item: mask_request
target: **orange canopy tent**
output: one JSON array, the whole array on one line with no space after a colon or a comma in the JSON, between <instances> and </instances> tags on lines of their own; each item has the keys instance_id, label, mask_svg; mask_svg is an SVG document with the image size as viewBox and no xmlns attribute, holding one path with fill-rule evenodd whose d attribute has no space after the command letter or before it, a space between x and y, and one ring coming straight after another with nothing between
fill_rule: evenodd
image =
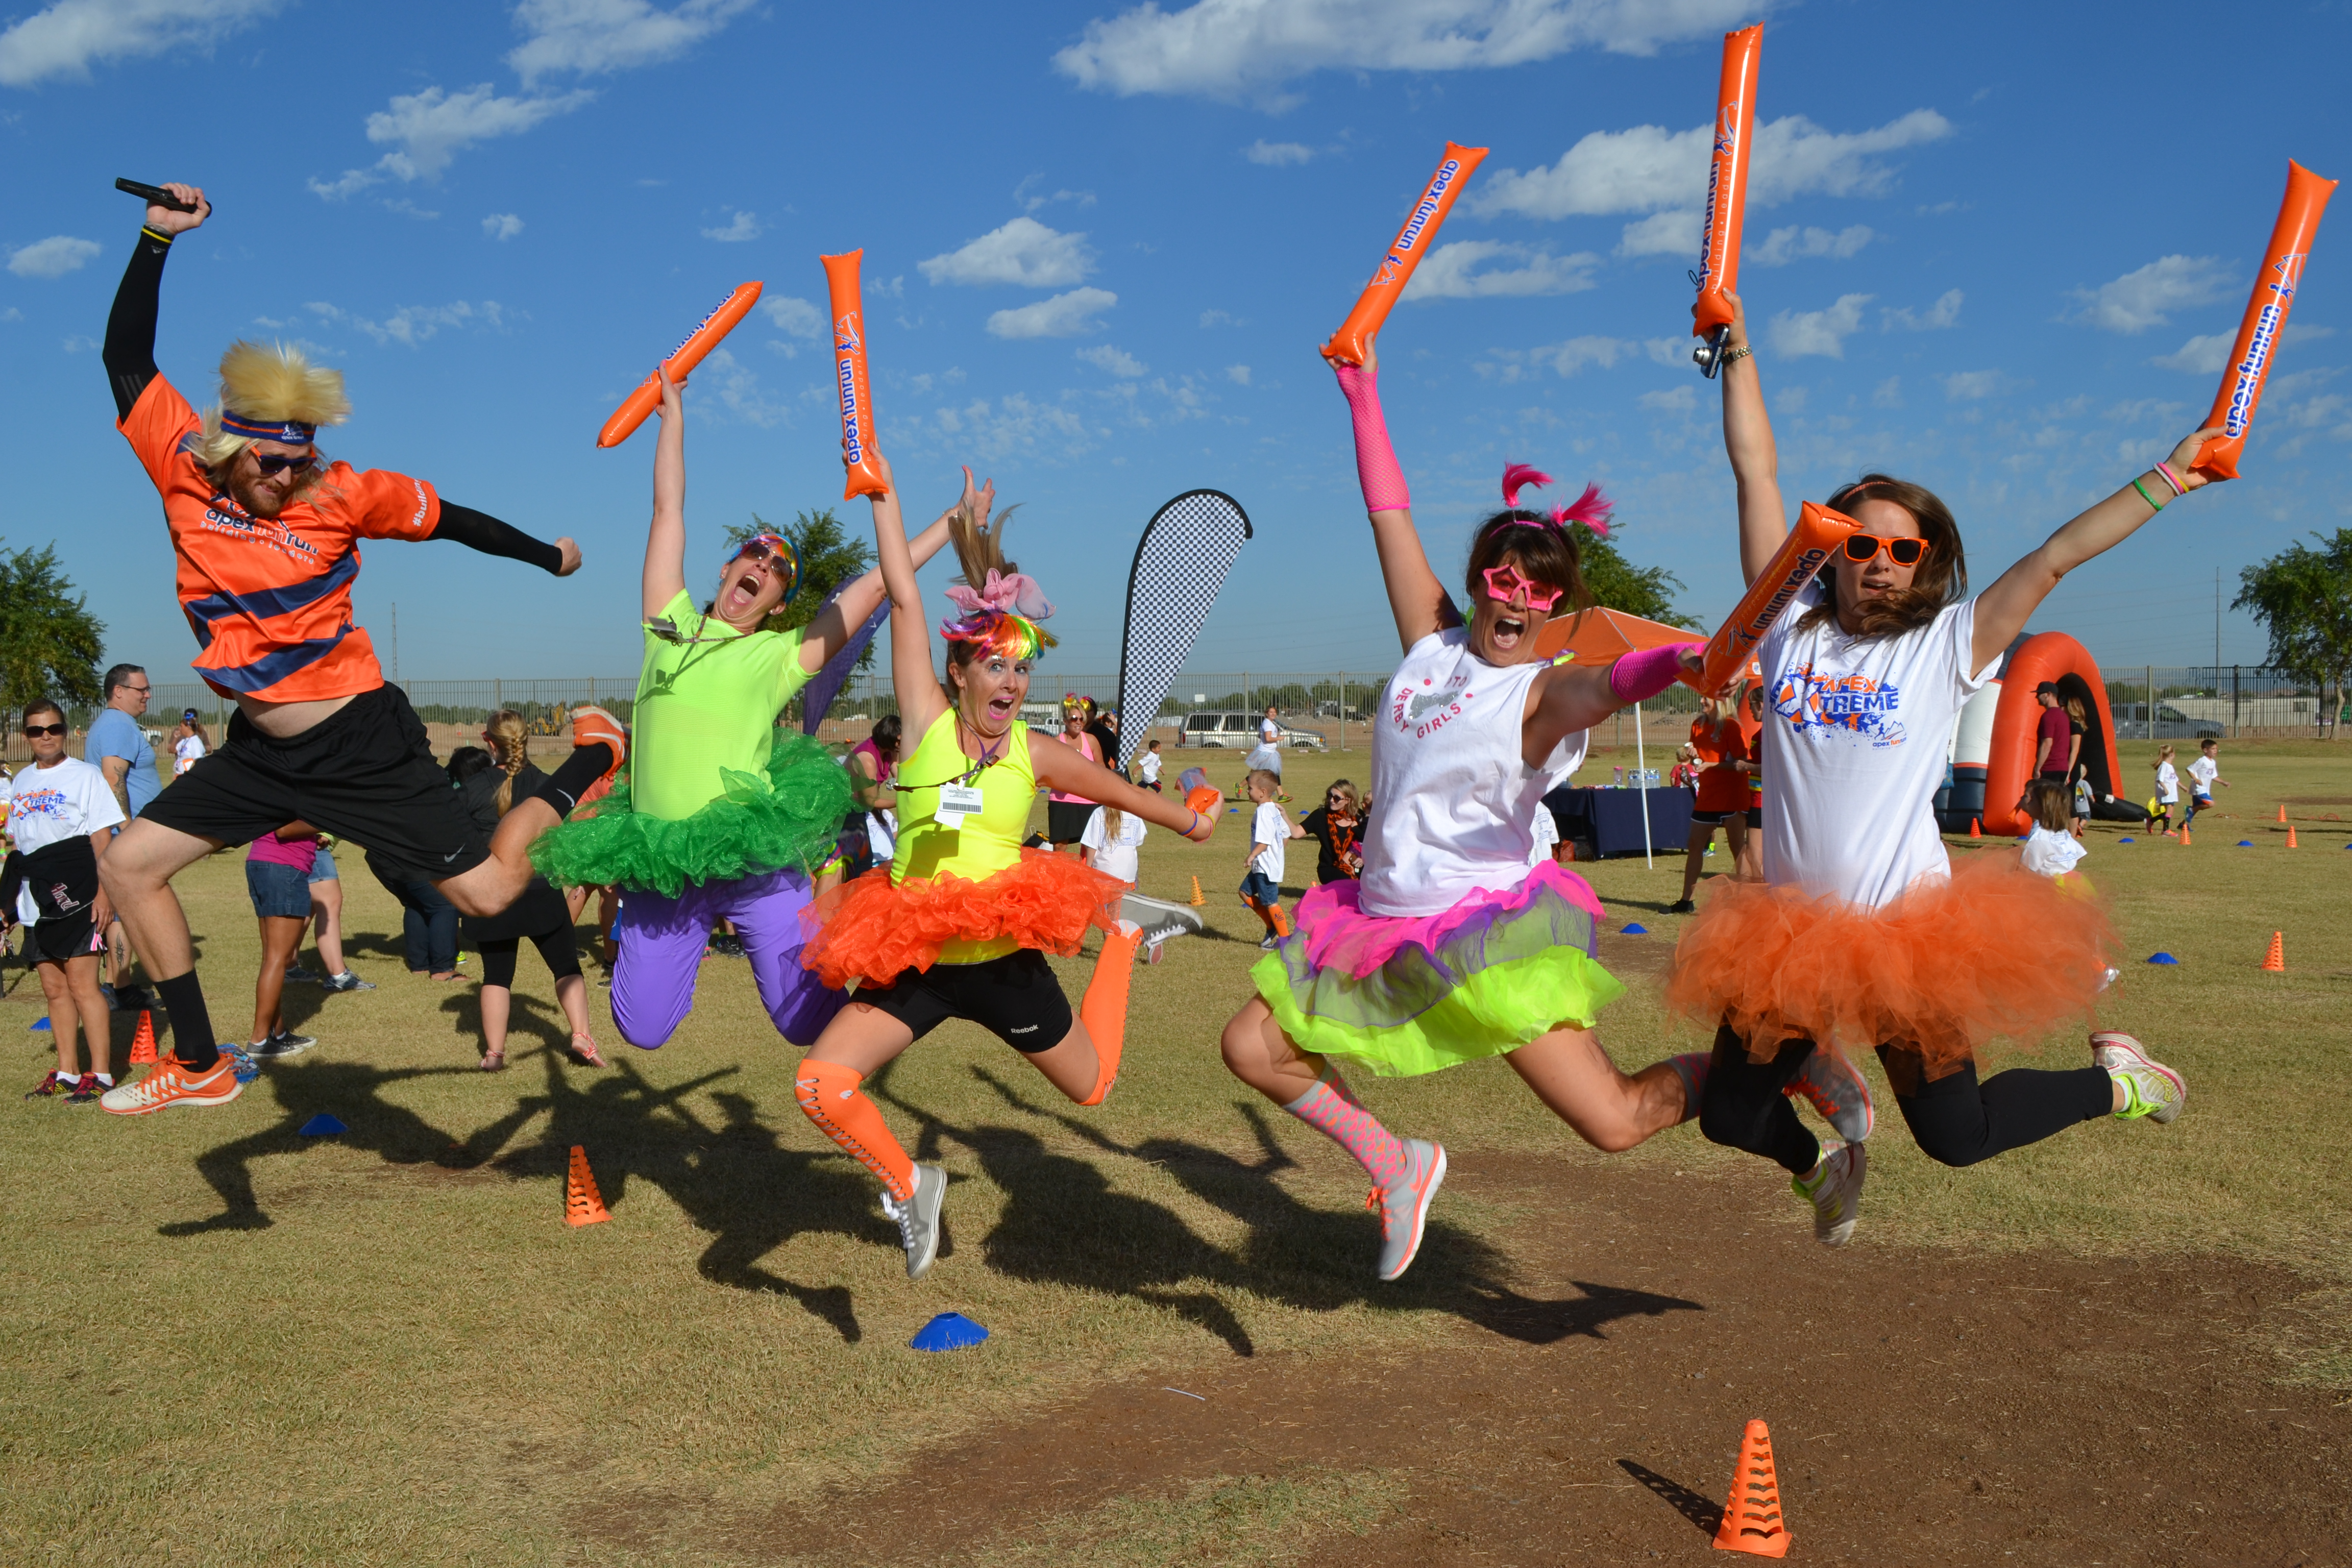
<instances>
[{"instance_id":1,"label":"orange canopy tent","mask_svg":"<svg viewBox=\"0 0 2352 1568\"><path fill-rule=\"evenodd\" d=\"M1549 620L1538 636L1538 652L1550 658L1565 651L1572 654L1577 662L1608 664L1627 652L1674 643L1703 640L1703 634L1608 608L1597 607Z\"/></svg>"}]
</instances>

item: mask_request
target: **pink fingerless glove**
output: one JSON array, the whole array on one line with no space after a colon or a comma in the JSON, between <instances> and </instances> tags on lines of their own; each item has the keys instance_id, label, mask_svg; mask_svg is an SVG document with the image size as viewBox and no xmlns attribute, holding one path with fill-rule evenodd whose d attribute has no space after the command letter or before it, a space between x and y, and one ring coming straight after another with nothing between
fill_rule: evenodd
<instances>
[{"instance_id":1,"label":"pink fingerless glove","mask_svg":"<svg viewBox=\"0 0 2352 1568\"><path fill-rule=\"evenodd\" d=\"M1612 695L1622 703L1634 703L1654 697L1676 682L1682 670L1680 657L1685 648L1704 648L1703 642L1668 645L1633 651L1621 657L1611 668L1609 684Z\"/></svg>"},{"instance_id":2,"label":"pink fingerless glove","mask_svg":"<svg viewBox=\"0 0 2352 1568\"><path fill-rule=\"evenodd\" d=\"M1409 490L1391 445L1378 395L1376 373L1339 362L1333 366L1339 385L1349 405L1360 482L1368 513L1384 510L1404 510L1412 505Z\"/></svg>"}]
</instances>

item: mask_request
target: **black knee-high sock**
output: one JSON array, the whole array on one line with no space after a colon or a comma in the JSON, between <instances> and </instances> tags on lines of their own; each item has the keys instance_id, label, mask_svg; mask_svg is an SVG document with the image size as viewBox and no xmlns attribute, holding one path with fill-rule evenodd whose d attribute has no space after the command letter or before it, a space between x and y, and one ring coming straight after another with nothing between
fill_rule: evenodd
<instances>
[{"instance_id":1,"label":"black knee-high sock","mask_svg":"<svg viewBox=\"0 0 2352 1568\"><path fill-rule=\"evenodd\" d=\"M560 817L567 817L580 796L614 766L614 754L611 746L600 742L575 747L571 755L559 766L540 795L557 811Z\"/></svg>"},{"instance_id":2,"label":"black knee-high sock","mask_svg":"<svg viewBox=\"0 0 2352 1568\"><path fill-rule=\"evenodd\" d=\"M173 1055L184 1069L199 1073L208 1071L217 1063L219 1056L208 1011L195 972L192 970L181 975L155 982L156 992L169 1018L173 1042Z\"/></svg>"}]
</instances>

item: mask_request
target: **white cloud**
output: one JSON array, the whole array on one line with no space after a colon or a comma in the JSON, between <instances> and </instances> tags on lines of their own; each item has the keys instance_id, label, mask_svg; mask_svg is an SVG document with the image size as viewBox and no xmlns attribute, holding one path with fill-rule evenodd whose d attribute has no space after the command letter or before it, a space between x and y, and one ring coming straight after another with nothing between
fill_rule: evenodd
<instances>
[{"instance_id":1,"label":"white cloud","mask_svg":"<svg viewBox=\"0 0 2352 1568\"><path fill-rule=\"evenodd\" d=\"M687 0L669 10L658 9L644 0L520 0L513 17L529 37L507 59L529 88L550 73L604 74L673 59L751 7L754 0Z\"/></svg>"},{"instance_id":2,"label":"white cloud","mask_svg":"<svg viewBox=\"0 0 2352 1568\"><path fill-rule=\"evenodd\" d=\"M723 345L708 355L696 373L695 386L706 395L715 395L721 405L745 422L766 429L789 421L789 406L771 401L762 388L756 373L735 359Z\"/></svg>"},{"instance_id":3,"label":"white cloud","mask_svg":"<svg viewBox=\"0 0 2352 1568\"><path fill-rule=\"evenodd\" d=\"M1314 150L1298 142L1269 142L1261 138L1243 151L1244 157L1253 163L1276 167L1306 163L1315 156Z\"/></svg>"},{"instance_id":4,"label":"white cloud","mask_svg":"<svg viewBox=\"0 0 2352 1568\"><path fill-rule=\"evenodd\" d=\"M2165 257L2095 289L2073 290L2073 296L2083 303L2076 318L2105 330L2129 334L2168 323L2170 311L2211 302L2231 290L2230 271L2218 258L2175 255Z\"/></svg>"},{"instance_id":5,"label":"white cloud","mask_svg":"<svg viewBox=\"0 0 2352 1568\"><path fill-rule=\"evenodd\" d=\"M96 243L69 236L54 236L11 250L7 264L8 271L24 278L56 279L80 268L100 253L101 247Z\"/></svg>"},{"instance_id":6,"label":"white cloud","mask_svg":"<svg viewBox=\"0 0 2352 1568\"><path fill-rule=\"evenodd\" d=\"M482 226L485 235L499 241L508 240L521 233L526 225L518 216L510 213L490 215L482 218Z\"/></svg>"},{"instance_id":7,"label":"white cloud","mask_svg":"<svg viewBox=\"0 0 2352 1568\"><path fill-rule=\"evenodd\" d=\"M1407 300L1455 298L1517 297L1565 294L1595 288L1591 272L1601 264L1598 257L1586 252L1555 258L1547 250L1502 242L1467 241L1444 244L1424 257L1401 296ZM1481 263L1500 258L1519 264L1478 271Z\"/></svg>"},{"instance_id":8,"label":"white cloud","mask_svg":"<svg viewBox=\"0 0 2352 1568\"><path fill-rule=\"evenodd\" d=\"M381 344L395 342L413 348L436 335L443 329L478 323L496 330L503 326L504 308L495 301L484 301L478 305L462 300L441 306L404 306L381 322L346 314L331 305L312 304L309 308L331 321L346 320Z\"/></svg>"},{"instance_id":9,"label":"white cloud","mask_svg":"<svg viewBox=\"0 0 2352 1568\"><path fill-rule=\"evenodd\" d=\"M986 330L999 338L1016 339L1072 336L1096 330L1099 324L1091 318L1117 304L1117 294L1092 287L1077 289L1021 308L997 310L989 317Z\"/></svg>"},{"instance_id":10,"label":"white cloud","mask_svg":"<svg viewBox=\"0 0 2352 1568\"><path fill-rule=\"evenodd\" d=\"M58 0L0 32L0 85L25 88L53 79L89 80L90 64L178 51L206 51L220 38L278 10L280 0Z\"/></svg>"},{"instance_id":11,"label":"white cloud","mask_svg":"<svg viewBox=\"0 0 2352 1568\"><path fill-rule=\"evenodd\" d=\"M1905 406L1899 376L1889 376L1874 389L1872 399L1874 405L1881 408L1898 409Z\"/></svg>"},{"instance_id":12,"label":"white cloud","mask_svg":"<svg viewBox=\"0 0 2352 1568\"><path fill-rule=\"evenodd\" d=\"M1655 254L1697 257L1702 247L1701 214L1695 210L1671 209L1651 215L1624 226L1618 254L1627 257Z\"/></svg>"},{"instance_id":13,"label":"white cloud","mask_svg":"<svg viewBox=\"0 0 2352 1568\"><path fill-rule=\"evenodd\" d=\"M1944 292L1924 314L1916 314L1907 308L1890 308L1884 312L1884 331L1927 331L1955 327L1965 298L1962 290L1955 289Z\"/></svg>"},{"instance_id":14,"label":"white cloud","mask_svg":"<svg viewBox=\"0 0 2352 1568\"><path fill-rule=\"evenodd\" d=\"M1245 364L1234 364L1225 368L1224 374L1229 380L1237 384L1246 386L1251 385L1252 368Z\"/></svg>"},{"instance_id":15,"label":"white cloud","mask_svg":"<svg viewBox=\"0 0 2352 1568\"><path fill-rule=\"evenodd\" d=\"M1812 355L1843 359L1843 339L1859 330L1864 308L1874 296L1857 293L1842 295L1832 306L1822 310L1796 313L1782 311L1772 319L1769 329L1773 349L1783 357L1793 358Z\"/></svg>"},{"instance_id":16,"label":"white cloud","mask_svg":"<svg viewBox=\"0 0 2352 1568\"><path fill-rule=\"evenodd\" d=\"M736 243L755 240L765 231L754 214L736 208L730 223L724 226L702 228L699 232L704 238L719 242Z\"/></svg>"},{"instance_id":17,"label":"white cloud","mask_svg":"<svg viewBox=\"0 0 2352 1568\"><path fill-rule=\"evenodd\" d=\"M2148 362L2160 367L2200 374L2217 374L2225 368L2235 342L2236 329L2227 332L2192 336L2176 353L2154 357ZM2334 329L2322 326L2305 326L2291 322L2282 335L2282 346L2333 336Z\"/></svg>"},{"instance_id":18,"label":"white cloud","mask_svg":"<svg viewBox=\"0 0 2352 1568\"><path fill-rule=\"evenodd\" d=\"M1679 132L1654 126L1589 133L1566 152L1556 164L1523 174L1507 169L1490 177L1472 201L1475 211L1507 212L1542 219L1680 209L1696 211L1704 206L1713 127L1703 124ZM1802 195L1876 196L1890 189L1895 174L1882 154L1944 139L1953 132L1950 123L1933 110L1919 109L1874 130L1850 133L1827 132L1801 114L1761 124L1757 131L1748 193L1748 205L1766 208Z\"/></svg>"},{"instance_id":19,"label":"white cloud","mask_svg":"<svg viewBox=\"0 0 2352 1568\"><path fill-rule=\"evenodd\" d=\"M1035 403L1021 394L1011 394L994 404L978 399L960 409L940 408L933 417L940 431L956 438L956 447L992 463L1011 456L1040 457L1051 460L1066 459L1089 450L1094 443L1081 418L1073 410L1054 405Z\"/></svg>"},{"instance_id":20,"label":"white cloud","mask_svg":"<svg viewBox=\"0 0 2352 1568\"><path fill-rule=\"evenodd\" d=\"M1093 364L1115 376L1122 378L1137 378L1145 374L1148 367L1123 351L1108 344L1077 351L1076 356L1080 361Z\"/></svg>"},{"instance_id":21,"label":"white cloud","mask_svg":"<svg viewBox=\"0 0 2352 1568\"><path fill-rule=\"evenodd\" d=\"M0 311L0 322L17 322L25 319L21 310L13 306Z\"/></svg>"},{"instance_id":22,"label":"white cloud","mask_svg":"<svg viewBox=\"0 0 2352 1568\"><path fill-rule=\"evenodd\" d=\"M1218 325L1238 325L1244 324L1228 312L1220 309L1211 309L1202 312L1199 318L1199 326L1204 330Z\"/></svg>"},{"instance_id":23,"label":"white cloud","mask_svg":"<svg viewBox=\"0 0 2352 1568\"><path fill-rule=\"evenodd\" d=\"M1093 255L1084 243L1086 235L1060 233L1028 216L1020 216L950 252L919 262L919 268L932 284L986 285L1011 284L1034 288L1054 288L1081 281L1092 271Z\"/></svg>"},{"instance_id":24,"label":"white cloud","mask_svg":"<svg viewBox=\"0 0 2352 1568\"><path fill-rule=\"evenodd\" d=\"M1562 377L1572 377L1590 365L1611 369L1619 362L1646 356L1651 362L1667 365L1688 365L1687 340L1656 339L1646 342L1586 334L1557 343L1523 350L1490 350L1488 358L1473 365L1481 376L1508 384L1530 379L1548 368Z\"/></svg>"},{"instance_id":25,"label":"white cloud","mask_svg":"<svg viewBox=\"0 0 2352 1568\"><path fill-rule=\"evenodd\" d=\"M2001 390L2004 379L1999 371L1986 370L1949 374L1940 377L1949 398L1954 401L1974 401L1992 396Z\"/></svg>"},{"instance_id":26,"label":"white cloud","mask_svg":"<svg viewBox=\"0 0 2352 1568\"><path fill-rule=\"evenodd\" d=\"M1643 394L1637 400L1642 407L1663 413L1687 413L1695 411L1696 405L1696 388L1686 384L1666 391L1657 391Z\"/></svg>"},{"instance_id":27,"label":"white cloud","mask_svg":"<svg viewBox=\"0 0 2352 1568\"><path fill-rule=\"evenodd\" d=\"M436 86L416 94L391 98L387 110L369 115L365 131L370 142L399 145L370 169L352 169L334 182L309 181L310 190L327 199L341 199L391 176L405 182L436 179L459 152L478 142L524 132L553 116L572 111L591 100L593 95L583 90L556 98L500 98L487 82L452 95Z\"/></svg>"},{"instance_id":28,"label":"white cloud","mask_svg":"<svg viewBox=\"0 0 2352 1568\"><path fill-rule=\"evenodd\" d=\"M796 338L814 340L822 334L825 317L811 301L795 297L764 297L760 307L778 329Z\"/></svg>"},{"instance_id":29,"label":"white cloud","mask_svg":"<svg viewBox=\"0 0 2352 1568\"><path fill-rule=\"evenodd\" d=\"M1645 56L1664 43L1724 31L1751 16L1747 0L1201 0L1179 11L1164 12L1153 2L1087 24L1082 39L1054 56L1055 68L1083 86L1122 95L1158 93L1283 102L1275 91L1284 81L1321 69L1439 71L1505 67L1546 59L1581 47Z\"/></svg>"},{"instance_id":30,"label":"white cloud","mask_svg":"<svg viewBox=\"0 0 2352 1568\"><path fill-rule=\"evenodd\" d=\"M1745 252L1745 258L1762 266L1781 266L1801 258L1847 258L1856 254L1876 237L1868 226L1854 225L1834 233L1822 228L1791 226L1772 230L1762 245Z\"/></svg>"}]
</instances>

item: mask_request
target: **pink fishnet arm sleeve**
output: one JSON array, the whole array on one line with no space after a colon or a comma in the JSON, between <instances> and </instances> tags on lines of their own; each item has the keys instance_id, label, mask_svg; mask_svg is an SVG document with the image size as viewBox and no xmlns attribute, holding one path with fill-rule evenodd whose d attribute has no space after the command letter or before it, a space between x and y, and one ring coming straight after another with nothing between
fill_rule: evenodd
<instances>
[{"instance_id":1,"label":"pink fishnet arm sleeve","mask_svg":"<svg viewBox=\"0 0 2352 1568\"><path fill-rule=\"evenodd\" d=\"M1411 506L1410 493L1390 442L1378 394L1376 373L1342 363L1333 365L1340 387L1349 405L1360 481L1368 513L1386 510L1405 510Z\"/></svg>"},{"instance_id":2,"label":"pink fishnet arm sleeve","mask_svg":"<svg viewBox=\"0 0 2352 1568\"><path fill-rule=\"evenodd\" d=\"M1704 648L1704 644L1695 642L1663 646L1625 653L1610 668L1609 689L1621 703L1634 703L1654 697L1675 683L1680 673L1680 656L1688 648Z\"/></svg>"}]
</instances>

